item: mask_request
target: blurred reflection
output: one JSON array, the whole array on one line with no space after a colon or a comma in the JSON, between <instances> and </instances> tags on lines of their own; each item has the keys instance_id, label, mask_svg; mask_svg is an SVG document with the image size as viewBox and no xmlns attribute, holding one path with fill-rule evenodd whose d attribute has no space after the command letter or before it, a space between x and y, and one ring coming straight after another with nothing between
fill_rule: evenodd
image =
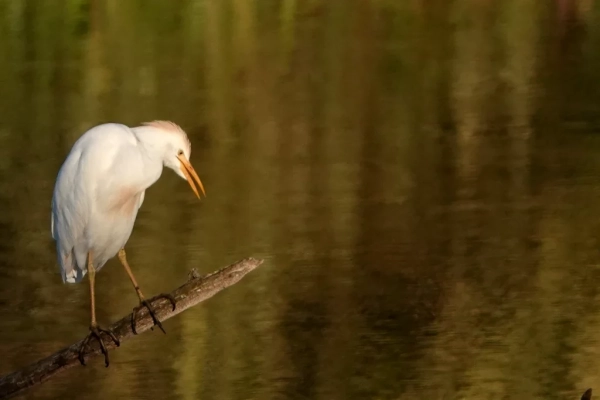
<instances>
[{"instance_id":1,"label":"blurred reflection","mask_svg":"<svg viewBox=\"0 0 600 400\"><path fill-rule=\"evenodd\" d=\"M149 190L127 250L133 268L148 295L178 286L193 266L206 273L249 255L269 260L263 267L226 292L166 323L167 335L145 334L112 353L109 371L100 362L71 370L28 393L23 398L268 399L579 398L587 387L596 387L600 369L597 333L600 323L595 281L600 277L600 213L599 102L600 21L590 0L422 1L324 0L264 2L254 0L157 2L77 0L59 2L0 0L0 75L3 86L0 109L0 284L2 373L17 369L80 338L88 331L88 285L62 285L49 232L50 199L56 173L71 145L90 126L111 120L133 125L149 119L172 119L187 130L193 145L192 160L207 187L208 197L199 203L170 171ZM124 271L112 261L97 277L98 321L106 323L128 313L137 302Z\"/></svg>"}]
</instances>

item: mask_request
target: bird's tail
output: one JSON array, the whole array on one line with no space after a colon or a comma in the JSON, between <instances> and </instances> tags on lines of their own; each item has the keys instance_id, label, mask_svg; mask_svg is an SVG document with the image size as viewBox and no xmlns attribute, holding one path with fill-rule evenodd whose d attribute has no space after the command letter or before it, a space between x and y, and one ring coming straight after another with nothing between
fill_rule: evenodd
<instances>
[{"instance_id":1,"label":"bird's tail","mask_svg":"<svg viewBox=\"0 0 600 400\"><path fill-rule=\"evenodd\" d=\"M85 275L87 271L80 269L77 265L76 256L75 258L74 248L69 251L64 253L59 252L59 261L62 278L64 283L77 283L81 281Z\"/></svg>"}]
</instances>

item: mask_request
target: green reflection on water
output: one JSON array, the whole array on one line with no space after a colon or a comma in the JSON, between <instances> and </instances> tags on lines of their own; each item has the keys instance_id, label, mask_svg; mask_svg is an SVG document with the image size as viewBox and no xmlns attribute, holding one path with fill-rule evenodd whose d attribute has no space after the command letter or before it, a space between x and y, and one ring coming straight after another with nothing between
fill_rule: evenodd
<instances>
[{"instance_id":1,"label":"green reflection on water","mask_svg":"<svg viewBox=\"0 0 600 400\"><path fill-rule=\"evenodd\" d=\"M262 268L228 291L166 323L168 335L146 334L113 352L109 371L100 363L69 371L28 393L26 398L159 398L163 399L282 398L347 399L382 398L575 398L598 381L598 262L600 142L597 137L600 91L596 90L600 69L598 8L587 0L563 2L561 7L532 0L490 1L283 0L179 1L0 1L0 78L2 82L0 135L0 345L4 359L0 372L9 372L75 341L88 331L88 285L62 285L49 232L49 202L57 170L73 142L89 127L108 120L134 125L147 120L171 118L187 130L193 144L192 160L207 187L208 197L199 204L182 181L169 171L148 192L127 251L145 294L157 293L179 285L193 266L206 273L248 255L268 258ZM137 299L122 268L113 260L98 276L98 318L106 323L130 311Z\"/></svg>"}]
</instances>

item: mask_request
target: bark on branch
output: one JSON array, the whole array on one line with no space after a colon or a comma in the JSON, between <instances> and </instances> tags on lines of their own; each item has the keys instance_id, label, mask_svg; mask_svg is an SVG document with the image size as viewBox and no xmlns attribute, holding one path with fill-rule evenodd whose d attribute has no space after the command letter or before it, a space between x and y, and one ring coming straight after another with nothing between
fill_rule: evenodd
<instances>
[{"instance_id":1,"label":"bark on branch","mask_svg":"<svg viewBox=\"0 0 600 400\"><path fill-rule=\"evenodd\" d=\"M193 271L187 282L170 293L176 301L176 307L173 312L171 302L165 299L158 299L152 303L155 313L159 320L164 321L197 304L211 297L220 291L236 283L264 261L249 258L240 261L203 277L197 277ZM60 372L69 368L80 364L78 358L78 351L83 339L78 342L16 372L0 377L0 399L5 399L18 394L28 388L43 382ZM127 339L134 336L131 325L131 314L129 314L113 324L109 328L122 343ZM140 334L150 329L153 325L152 320L145 307L137 313L136 324L136 331ZM87 351L85 355L86 362L101 353L97 340L92 340L90 344L91 350ZM115 348L115 344L103 333L102 338L108 350Z\"/></svg>"}]
</instances>

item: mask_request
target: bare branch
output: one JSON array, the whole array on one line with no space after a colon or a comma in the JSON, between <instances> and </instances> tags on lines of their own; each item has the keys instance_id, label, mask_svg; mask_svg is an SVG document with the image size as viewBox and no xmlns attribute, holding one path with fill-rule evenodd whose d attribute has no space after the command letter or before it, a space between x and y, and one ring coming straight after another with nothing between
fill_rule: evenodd
<instances>
[{"instance_id":1,"label":"bare branch","mask_svg":"<svg viewBox=\"0 0 600 400\"><path fill-rule=\"evenodd\" d=\"M197 304L211 297L220 291L238 282L247 274L262 264L263 260L248 258L203 277L198 277L194 271L187 282L170 293L176 301L176 307L174 311L169 300L160 298L152 303L157 318L164 321ZM0 378L0 400L12 397L26 389L47 380L58 373L69 368L80 364L78 358L78 351L83 339L27 367ZM134 336L131 325L131 314L128 314L109 328L121 342ZM152 319L147 309L143 308L136 315L136 330L138 334L147 331L153 326ZM100 354L100 348L97 341L93 339L90 343L91 350L86 351L85 357L86 361ZM108 349L115 348L115 344L103 333L102 338Z\"/></svg>"}]
</instances>

